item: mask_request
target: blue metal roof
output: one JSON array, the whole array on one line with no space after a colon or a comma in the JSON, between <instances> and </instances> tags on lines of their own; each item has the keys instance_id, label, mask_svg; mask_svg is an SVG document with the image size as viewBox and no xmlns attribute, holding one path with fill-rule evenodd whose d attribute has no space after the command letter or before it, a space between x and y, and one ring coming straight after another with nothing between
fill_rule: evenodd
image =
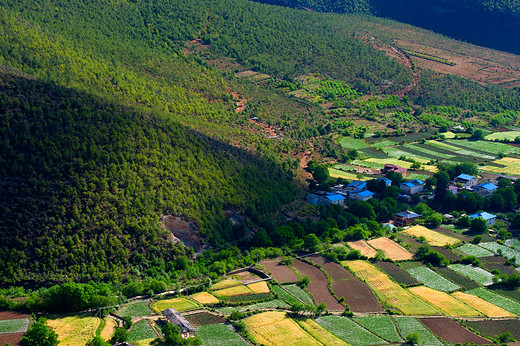
<instances>
[{"instance_id":1,"label":"blue metal roof","mask_svg":"<svg viewBox=\"0 0 520 346\"><path fill-rule=\"evenodd\" d=\"M381 178L376 179L379 181L385 181L386 183L390 182L391 184L392 180L390 180L390 179L386 177L383 177Z\"/></svg>"},{"instance_id":2,"label":"blue metal roof","mask_svg":"<svg viewBox=\"0 0 520 346\"><path fill-rule=\"evenodd\" d=\"M478 212L480 213L473 214L469 216L472 219L480 217L484 218L486 221L492 219L496 217L497 216L486 212Z\"/></svg>"},{"instance_id":3,"label":"blue metal roof","mask_svg":"<svg viewBox=\"0 0 520 346\"><path fill-rule=\"evenodd\" d=\"M374 193L368 190L362 190L364 191L355 192L359 195L363 197L366 197L374 195Z\"/></svg>"},{"instance_id":4,"label":"blue metal roof","mask_svg":"<svg viewBox=\"0 0 520 346\"><path fill-rule=\"evenodd\" d=\"M414 218L419 217L422 215L409 211L406 211L402 212L396 213L397 216L405 218Z\"/></svg>"},{"instance_id":5,"label":"blue metal roof","mask_svg":"<svg viewBox=\"0 0 520 346\"><path fill-rule=\"evenodd\" d=\"M461 175L457 176L457 179L468 180L468 181L475 178L474 176L471 176L467 174L459 174Z\"/></svg>"},{"instance_id":6,"label":"blue metal roof","mask_svg":"<svg viewBox=\"0 0 520 346\"><path fill-rule=\"evenodd\" d=\"M414 180L412 180L411 183L415 183L413 182L420 184L420 185L424 185L424 182L420 180L416 179Z\"/></svg>"},{"instance_id":7,"label":"blue metal roof","mask_svg":"<svg viewBox=\"0 0 520 346\"><path fill-rule=\"evenodd\" d=\"M353 181L353 182L347 185L347 186L352 187L360 188L361 189L365 187L366 186L366 182L362 181Z\"/></svg>"},{"instance_id":8,"label":"blue metal roof","mask_svg":"<svg viewBox=\"0 0 520 346\"><path fill-rule=\"evenodd\" d=\"M498 188L497 186L491 183L483 183L485 184L480 184L475 186L475 187L479 187L487 190L493 190Z\"/></svg>"},{"instance_id":9,"label":"blue metal roof","mask_svg":"<svg viewBox=\"0 0 520 346\"><path fill-rule=\"evenodd\" d=\"M335 201L345 199L345 197L339 194L335 194L332 193L328 194L327 194L326 198L330 200L331 201Z\"/></svg>"},{"instance_id":10,"label":"blue metal roof","mask_svg":"<svg viewBox=\"0 0 520 346\"><path fill-rule=\"evenodd\" d=\"M412 188L415 186L412 182L408 182L404 183L401 183L401 185L404 185L409 187Z\"/></svg>"}]
</instances>

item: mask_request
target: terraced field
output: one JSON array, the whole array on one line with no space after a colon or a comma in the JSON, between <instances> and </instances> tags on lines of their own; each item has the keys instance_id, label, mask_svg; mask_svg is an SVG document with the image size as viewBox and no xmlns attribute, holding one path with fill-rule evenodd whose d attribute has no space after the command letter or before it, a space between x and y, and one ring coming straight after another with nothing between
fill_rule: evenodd
<instances>
[{"instance_id":1,"label":"terraced field","mask_svg":"<svg viewBox=\"0 0 520 346\"><path fill-rule=\"evenodd\" d=\"M515 250L512 248L499 244L495 242L483 242L478 245L508 259L515 257L516 257L517 260L515 264L520 265L520 252Z\"/></svg>"},{"instance_id":2,"label":"terraced field","mask_svg":"<svg viewBox=\"0 0 520 346\"><path fill-rule=\"evenodd\" d=\"M232 325L227 325L223 323L215 324L206 325L198 327L196 333L198 337L202 340L204 345L209 346L245 346L250 345L241 336L234 331Z\"/></svg>"},{"instance_id":3,"label":"terraced field","mask_svg":"<svg viewBox=\"0 0 520 346\"><path fill-rule=\"evenodd\" d=\"M309 319L304 320L298 320L297 322L305 331L311 335L317 340L325 345L331 345L344 346L348 345L347 343L330 332L317 323L315 320Z\"/></svg>"},{"instance_id":4,"label":"terraced field","mask_svg":"<svg viewBox=\"0 0 520 346\"><path fill-rule=\"evenodd\" d=\"M162 311L168 308L172 308L178 311L183 311L193 309L200 307L198 303L190 299L181 297L180 298L176 298L165 300L161 300L157 301L152 304L152 309L158 313L161 314Z\"/></svg>"},{"instance_id":5,"label":"terraced field","mask_svg":"<svg viewBox=\"0 0 520 346\"><path fill-rule=\"evenodd\" d=\"M450 269L462 275L463 275L480 284L486 286L493 284L493 279L494 275L487 271L481 268L470 265L454 264L447 267L451 268Z\"/></svg>"},{"instance_id":6,"label":"terraced field","mask_svg":"<svg viewBox=\"0 0 520 346\"><path fill-rule=\"evenodd\" d=\"M458 247L456 249L467 255L471 255L477 257L483 257L492 256L495 254L494 253L477 245L469 243Z\"/></svg>"},{"instance_id":7,"label":"terraced field","mask_svg":"<svg viewBox=\"0 0 520 346\"><path fill-rule=\"evenodd\" d=\"M386 257L394 261L410 260L413 256L413 254L409 252L404 248L390 239L386 237L381 237L367 241L368 244L374 248L383 252Z\"/></svg>"},{"instance_id":8,"label":"terraced field","mask_svg":"<svg viewBox=\"0 0 520 346\"><path fill-rule=\"evenodd\" d=\"M389 316L369 316L365 317L359 317L353 318L354 321L371 332L375 334L386 341L392 343L402 343L404 340L399 334L397 329L391 317Z\"/></svg>"},{"instance_id":9,"label":"terraced field","mask_svg":"<svg viewBox=\"0 0 520 346\"><path fill-rule=\"evenodd\" d=\"M402 232L418 238L420 237L424 237L427 243L432 246L437 246L441 247L447 245L455 245L461 242L459 239L431 230L423 226L418 225L408 228Z\"/></svg>"},{"instance_id":10,"label":"terraced field","mask_svg":"<svg viewBox=\"0 0 520 346\"><path fill-rule=\"evenodd\" d=\"M360 251L362 255L368 257L366 258L371 258L376 257L378 253L374 248L367 244L368 243L364 240L360 240L356 241L353 241L347 242L347 245L353 249L356 250Z\"/></svg>"},{"instance_id":11,"label":"terraced field","mask_svg":"<svg viewBox=\"0 0 520 346\"><path fill-rule=\"evenodd\" d=\"M62 317L57 317L49 318L47 322L49 327L53 329L58 335L58 339L62 345L86 345L94 336L100 322L98 318L86 315L73 315Z\"/></svg>"},{"instance_id":12,"label":"terraced field","mask_svg":"<svg viewBox=\"0 0 520 346\"><path fill-rule=\"evenodd\" d=\"M417 333L419 336L419 345L438 346L444 345L421 323L415 318L411 317L393 317L395 322L400 331L400 334L406 336L412 333Z\"/></svg>"},{"instance_id":13,"label":"terraced field","mask_svg":"<svg viewBox=\"0 0 520 346\"><path fill-rule=\"evenodd\" d=\"M202 292L191 295L190 297L194 300L201 304L206 305L215 304L219 302L219 300L214 296L207 292Z\"/></svg>"},{"instance_id":14,"label":"terraced field","mask_svg":"<svg viewBox=\"0 0 520 346\"><path fill-rule=\"evenodd\" d=\"M345 317L328 315L320 317L315 321L324 328L332 333L342 340L353 345L378 345L387 343L383 339L363 328L352 320Z\"/></svg>"},{"instance_id":15,"label":"terraced field","mask_svg":"<svg viewBox=\"0 0 520 346\"><path fill-rule=\"evenodd\" d=\"M433 318L421 318L420 321L428 327L433 332L446 342L452 344L472 344L481 345L490 344L491 341L483 338L475 333L471 332L452 319L435 317Z\"/></svg>"},{"instance_id":16,"label":"terraced field","mask_svg":"<svg viewBox=\"0 0 520 346\"><path fill-rule=\"evenodd\" d=\"M123 305L118 311L117 309L116 314L122 317L129 317L133 319L143 316L149 315L153 312L148 305L148 300L138 300L125 305Z\"/></svg>"},{"instance_id":17,"label":"terraced field","mask_svg":"<svg viewBox=\"0 0 520 346\"><path fill-rule=\"evenodd\" d=\"M423 266L418 267L412 268L407 270L411 275L426 286L440 291L447 292L455 291L461 287L453 283L446 279L442 276L428 268Z\"/></svg>"},{"instance_id":18,"label":"terraced field","mask_svg":"<svg viewBox=\"0 0 520 346\"><path fill-rule=\"evenodd\" d=\"M513 314L515 315L520 316L520 303L516 301L482 288L476 288L466 292L466 293L474 295Z\"/></svg>"},{"instance_id":19,"label":"terraced field","mask_svg":"<svg viewBox=\"0 0 520 346\"><path fill-rule=\"evenodd\" d=\"M399 284L407 286L414 285L418 285L420 282L412 276L406 271L394 263L390 262L378 262L374 264L382 270Z\"/></svg>"},{"instance_id":20,"label":"terraced field","mask_svg":"<svg viewBox=\"0 0 520 346\"><path fill-rule=\"evenodd\" d=\"M292 269L280 263L276 260L263 260L260 264L266 268L271 274L274 279L280 283L290 283L297 282L298 278Z\"/></svg>"},{"instance_id":21,"label":"terraced field","mask_svg":"<svg viewBox=\"0 0 520 346\"><path fill-rule=\"evenodd\" d=\"M469 317L482 316L482 314L450 295L444 292L439 291L423 286L419 286L417 287L413 287L409 289L412 293L418 296L427 301L431 304L435 306L445 314L449 316L454 316Z\"/></svg>"},{"instance_id":22,"label":"terraced field","mask_svg":"<svg viewBox=\"0 0 520 346\"><path fill-rule=\"evenodd\" d=\"M474 295L462 292L455 292L451 294L459 300L478 311L485 315L489 317L501 318L508 317L514 317L515 315L503 309L480 298Z\"/></svg>"}]
</instances>

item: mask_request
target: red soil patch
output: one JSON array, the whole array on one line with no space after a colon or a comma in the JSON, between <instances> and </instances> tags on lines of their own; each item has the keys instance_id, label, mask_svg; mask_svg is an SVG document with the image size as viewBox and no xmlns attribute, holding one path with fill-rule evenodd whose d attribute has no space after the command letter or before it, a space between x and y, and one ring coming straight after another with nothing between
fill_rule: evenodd
<instances>
[{"instance_id":1,"label":"red soil patch","mask_svg":"<svg viewBox=\"0 0 520 346\"><path fill-rule=\"evenodd\" d=\"M280 283L290 283L297 282L298 278L294 271L288 267L279 263L278 261L274 260L263 260L260 264L266 268L271 274L274 279Z\"/></svg>"},{"instance_id":2,"label":"red soil patch","mask_svg":"<svg viewBox=\"0 0 520 346\"><path fill-rule=\"evenodd\" d=\"M332 288L335 294L339 297L344 297L345 301L353 312L383 312L384 310L371 290L360 280L340 265L334 262L329 261L325 258L321 256L315 256L308 258L313 262L319 264L331 277L333 281Z\"/></svg>"},{"instance_id":3,"label":"red soil patch","mask_svg":"<svg viewBox=\"0 0 520 346\"><path fill-rule=\"evenodd\" d=\"M435 334L445 341L451 343L460 343L462 344L469 343L481 345L486 344L491 344L492 342L476 334L471 332L460 325L452 319L442 317L440 318L433 317L429 318L420 318L420 321L424 324Z\"/></svg>"},{"instance_id":4,"label":"red soil patch","mask_svg":"<svg viewBox=\"0 0 520 346\"><path fill-rule=\"evenodd\" d=\"M335 311L342 311L346 308L340 304L332 295L328 289L327 284L327 278L323 272L319 269L311 265L301 261L295 258L294 262L293 267L304 276L308 276L310 278L310 282L306 288L308 292L312 295L314 299L317 304L325 303L328 310Z\"/></svg>"},{"instance_id":5,"label":"red soil patch","mask_svg":"<svg viewBox=\"0 0 520 346\"><path fill-rule=\"evenodd\" d=\"M18 332L20 333L0 334L0 344L10 344L14 346L14 345L18 345L21 343L19 343L25 333L23 332Z\"/></svg>"},{"instance_id":6,"label":"red soil patch","mask_svg":"<svg viewBox=\"0 0 520 346\"><path fill-rule=\"evenodd\" d=\"M18 319L29 318L29 315L27 314L22 313L13 311L0 311L0 320L7 320Z\"/></svg>"}]
</instances>

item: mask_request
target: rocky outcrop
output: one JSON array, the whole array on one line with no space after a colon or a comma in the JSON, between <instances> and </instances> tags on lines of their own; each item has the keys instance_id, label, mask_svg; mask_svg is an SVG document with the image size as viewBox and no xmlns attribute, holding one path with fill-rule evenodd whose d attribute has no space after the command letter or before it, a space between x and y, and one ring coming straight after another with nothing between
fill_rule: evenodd
<instances>
[{"instance_id":1,"label":"rocky outcrop","mask_svg":"<svg viewBox=\"0 0 520 346\"><path fill-rule=\"evenodd\" d=\"M180 217L176 217L171 215L166 215L162 217L164 222L165 227L171 232L172 236L172 240L175 242L182 242L184 245L192 247L197 251L201 249L201 241L198 235L198 229L193 222L187 221Z\"/></svg>"}]
</instances>

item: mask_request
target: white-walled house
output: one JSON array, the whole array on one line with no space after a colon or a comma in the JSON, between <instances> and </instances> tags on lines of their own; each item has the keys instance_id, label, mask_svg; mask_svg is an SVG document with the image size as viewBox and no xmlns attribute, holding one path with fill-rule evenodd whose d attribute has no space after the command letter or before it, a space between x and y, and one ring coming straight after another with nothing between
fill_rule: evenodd
<instances>
[{"instance_id":1,"label":"white-walled house","mask_svg":"<svg viewBox=\"0 0 520 346\"><path fill-rule=\"evenodd\" d=\"M421 181L416 179L408 182L402 183L400 185L401 192L405 194L410 196L417 193L422 192L424 188L424 182Z\"/></svg>"},{"instance_id":2,"label":"white-walled house","mask_svg":"<svg viewBox=\"0 0 520 346\"><path fill-rule=\"evenodd\" d=\"M469 215L470 220L471 219L473 219L481 217L482 218L486 221L488 226L490 226L494 224L496 220L496 215L491 214L486 212L480 212L475 214Z\"/></svg>"},{"instance_id":3,"label":"white-walled house","mask_svg":"<svg viewBox=\"0 0 520 346\"><path fill-rule=\"evenodd\" d=\"M488 197L492 195L498 188L497 186L491 183L483 183L485 184L480 184L473 187L473 191L479 195L483 197Z\"/></svg>"},{"instance_id":4,"label":"white-walled house","mask_svg":"<svg viewBox=\"0 0 520 346\"><path fill-rule=\"evenodd\" d=\"M460 183L464 186L462 187L470 187L474 186L478 184L478 178L467 174L461 174L455 178L454 182L459 183Z\"/></svg>"},{"instance_id":5,"label":"white-walled house","mask_svg":"<svg viewBox=\"0 0 520 346\"><path fill-rule=\"evenodd\" d=\"M355 200L366 201L374 197L374 193L368 190L361 190L359 191L355 191L350 193L349 196L350 199Z\"/></svg>"}]
</instances>

